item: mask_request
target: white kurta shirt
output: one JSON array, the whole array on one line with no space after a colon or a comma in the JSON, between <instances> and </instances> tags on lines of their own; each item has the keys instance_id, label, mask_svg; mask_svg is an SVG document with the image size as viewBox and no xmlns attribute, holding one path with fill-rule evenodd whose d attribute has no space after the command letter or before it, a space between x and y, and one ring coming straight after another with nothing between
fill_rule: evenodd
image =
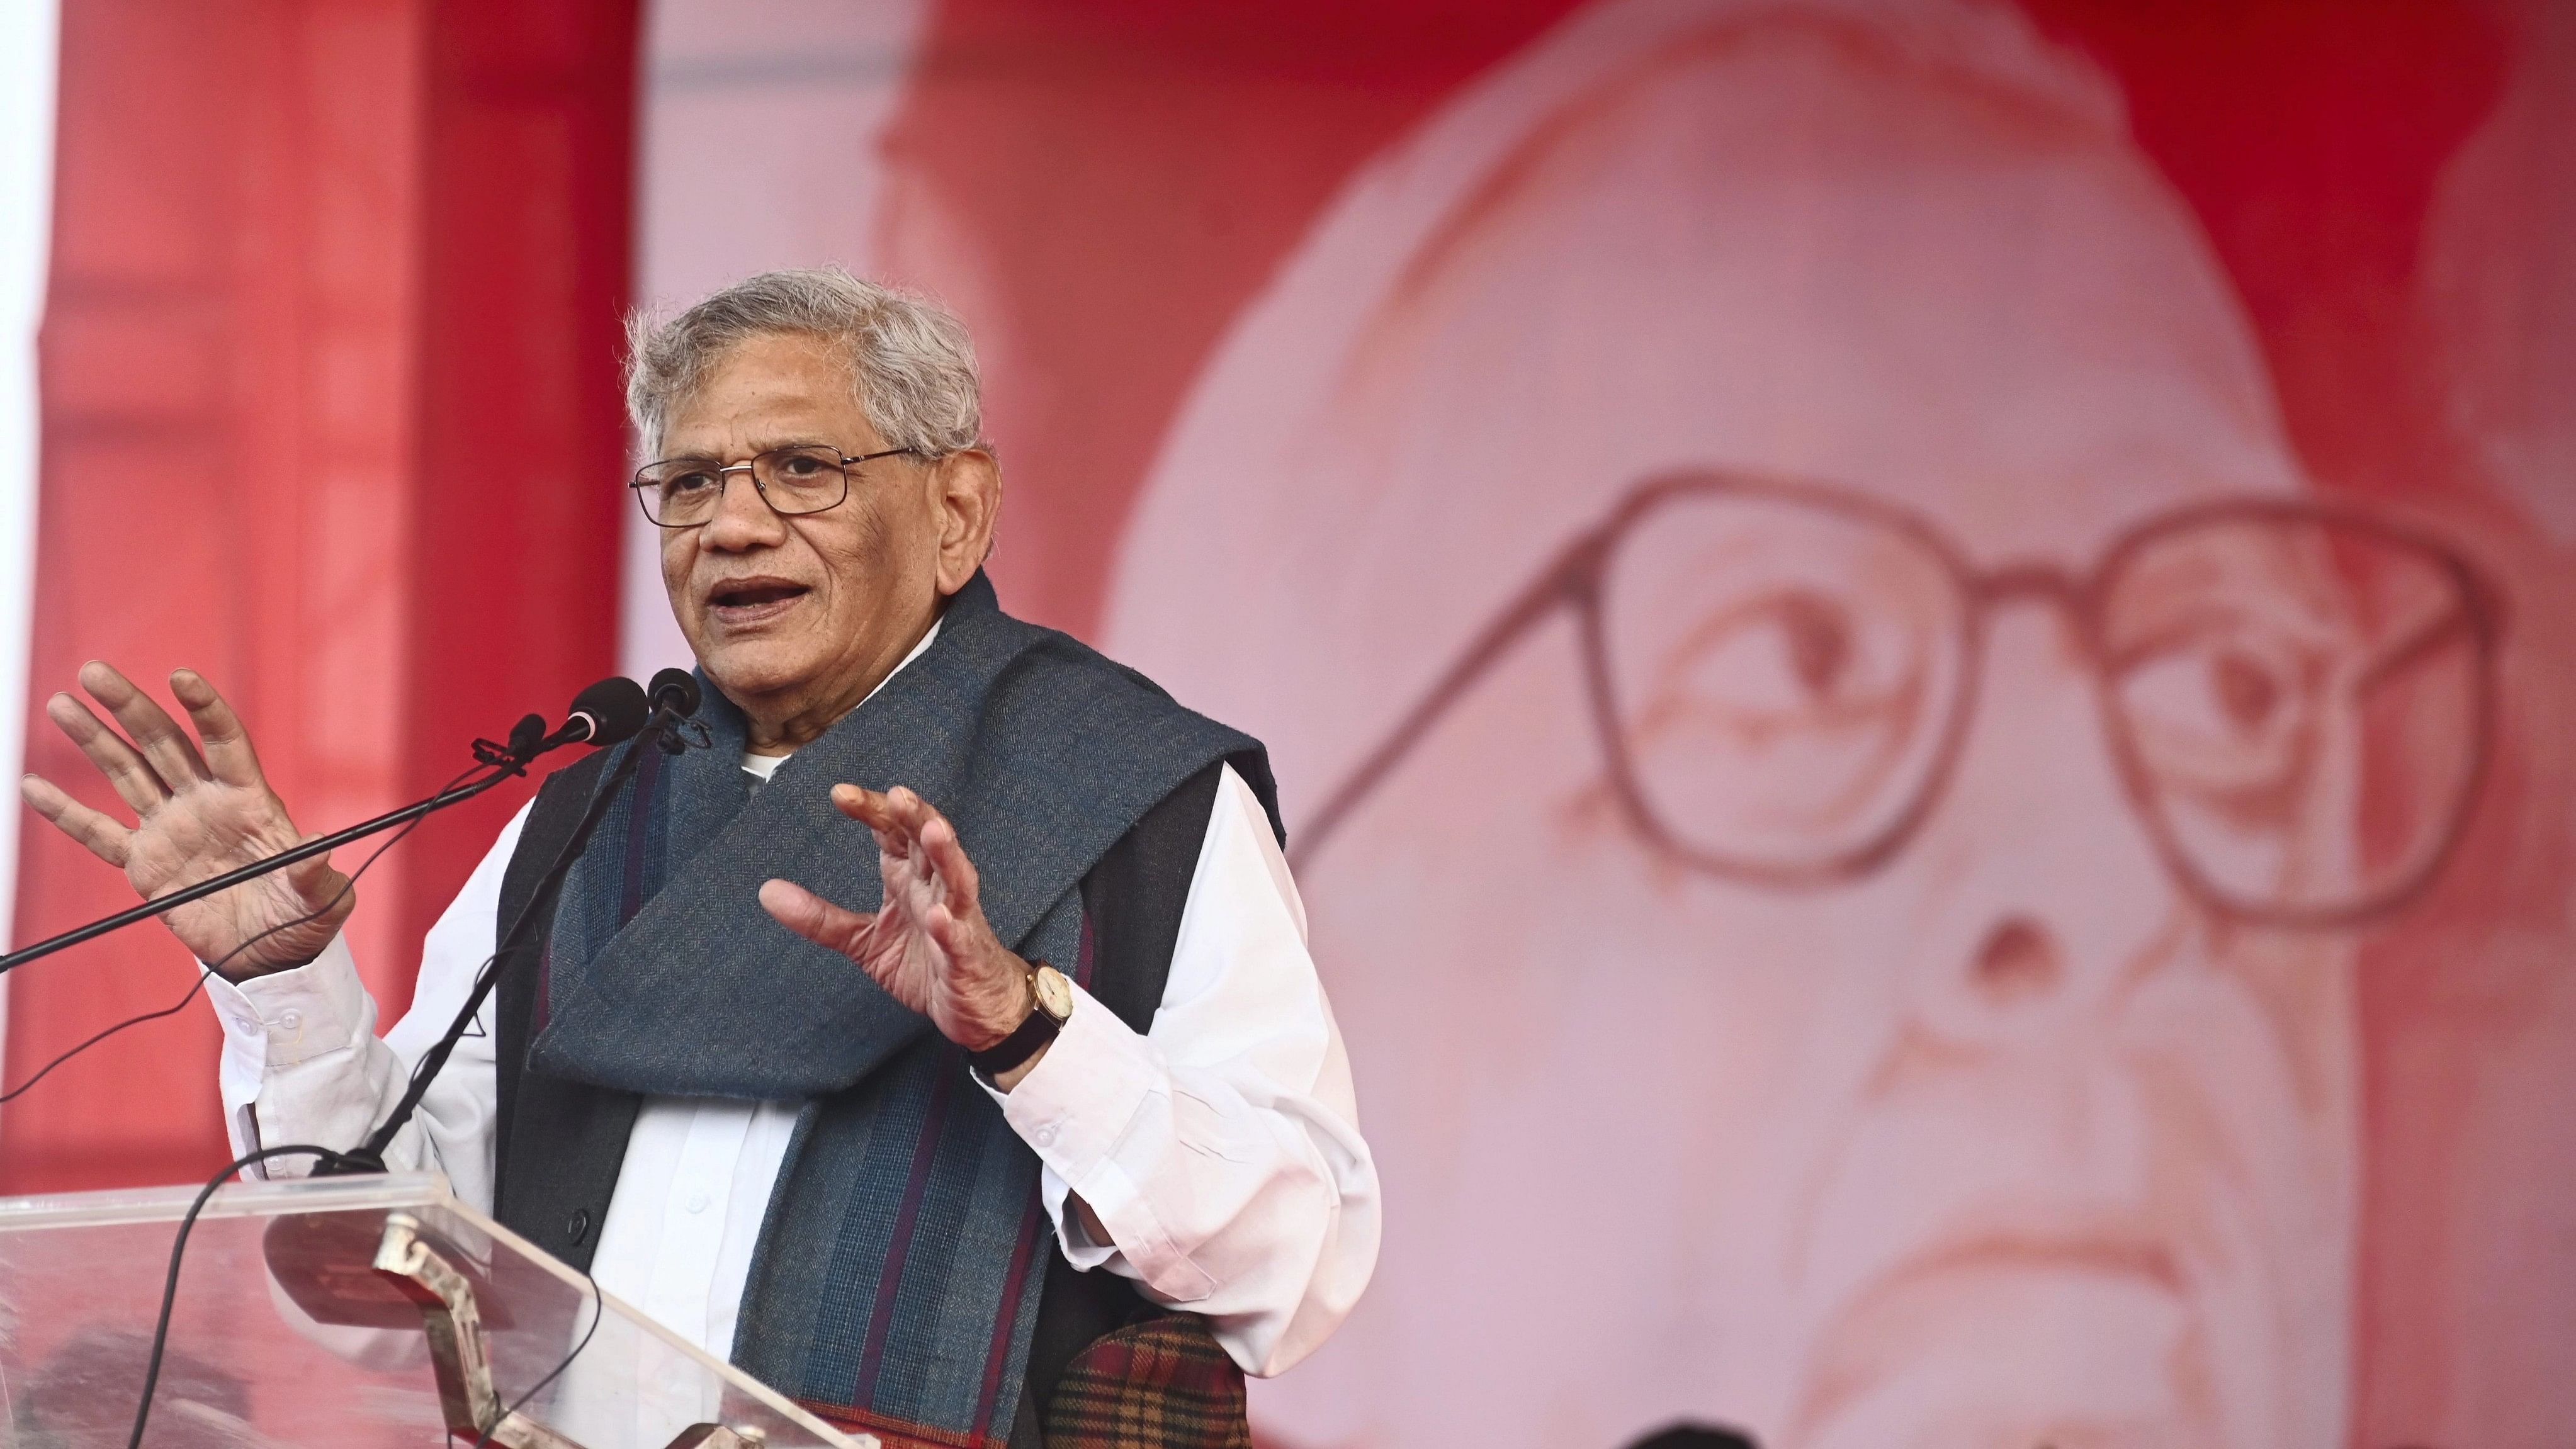
<instances>
[{"instance_id":1,"label":"white kurta shirt","mask_svg":"<svg viewBox=\"0 0 2576 1449\"><path fill-rule=\"evenodd\" d=\"M1162 1001L1142 1036L1077 987L1075 1011L1046 1055L1000 1103L1009 1124L1042 1160L1042 1200L1069 1262L1130 1277L1152 1298L1205 1316L1230 1355L1250 1374L1275 1375L1311 1352L1348 1313L1373 1270L1380 1230L1377 1174L1361 1135L1344 1047L1307 949L1303 906L1257 797L1228 766L1207 823ZM412 1065L454 1018L494 945L501 879L528 812L520 811L428 935L411 1010L380 1040L376 1009L341 938L308 965L239 983L210 979L210 997L223 1026L222 1095L237 1152L268 1142L357 1143L402 1095ZM592 1264L599 1285L720 1358L729 1356L750 1261L801 1103L655 1096L640 1109ZM495 1046L489 1002L387 1155L390 1166L442 1170L465 1200L489 1208L494 1170ZM1097 1242L1067 1195L1086 1203L1109 1239ZM873 848L854 826L852 849Z\"/></svg>"}]
</instances>

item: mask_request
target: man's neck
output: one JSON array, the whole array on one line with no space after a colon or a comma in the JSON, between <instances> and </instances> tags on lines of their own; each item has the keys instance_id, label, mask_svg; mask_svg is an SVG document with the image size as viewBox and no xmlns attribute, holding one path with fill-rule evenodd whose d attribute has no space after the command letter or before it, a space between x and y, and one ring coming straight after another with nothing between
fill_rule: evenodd
<instances>
[{"instance_id":1,"label":"man's neck","mask_svg":"<svg viewBox=\"0 0 2576 1449\"><path fill-rule=\"evenodd\" d=\"M805 709L774 720L746 711L748 728L747 753L761 756L784 756L813 741L879 690L898 673L925 652L937 636L942 615L936 614L904 655L848 703Z\"/></svg>"}]
</instances>

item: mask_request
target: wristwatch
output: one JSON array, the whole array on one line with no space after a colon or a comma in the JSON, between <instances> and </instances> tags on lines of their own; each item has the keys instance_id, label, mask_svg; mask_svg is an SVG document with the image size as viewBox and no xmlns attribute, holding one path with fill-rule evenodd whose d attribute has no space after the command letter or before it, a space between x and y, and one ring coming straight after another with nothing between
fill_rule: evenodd
<instances>
[{"instance_id":1,"label":"wristwatch","mask_svg":"<svg viewBox=\"0 0 2576 1449\"><path fill-rule=\"evenodd\" d=\"M1074 1009L1072 982L1043 960L1033 963L1029 978L1033 1003L1032 1009L1019 1027L995 1046L968 1055L972 1068L990 1080L1019 1067L1054 1040Z\"/></svg>"}]
</instances>

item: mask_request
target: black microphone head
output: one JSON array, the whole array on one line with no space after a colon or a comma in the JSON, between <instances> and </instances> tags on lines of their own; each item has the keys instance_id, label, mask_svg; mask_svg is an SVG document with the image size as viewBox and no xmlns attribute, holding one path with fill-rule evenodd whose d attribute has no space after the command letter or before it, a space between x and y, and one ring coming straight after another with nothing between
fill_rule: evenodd
<instances>
[{"instance_id":1,"label":"black microphone head","mask_svg":"<svg viewBox=\"0 0 2576 1449\"><path fill-rule=\"evenodd\" d=\"M646 691L652 707L657 709L667 706L673 714L684 718L695 715L701 702L701 689L692 671L675 667L666 667L654 675Z\"/></svg>"},{"instance_id":2,"label":"black microphone head","mask_svg":"<svg viewBox=\"0 0 2576 1449\"><path fill-rule=\"evenodd\" d=\"M544 749L543 742L548 732L545 719L542 715L530 713L523 716L510 731L507 747L511 753L524 759L532 758Z\"/></svg>"},{"instance_id":3,"label":"black microphone head","mask_svg":"<svg viewBox=\"0 0 2576 1449\"><path fill-rule=\"evenodd\" d=\"M595 747L612 744L634 737L645 725L652 709L642 688L625 676L612 676L587 687L577 695L568 710L567 729L588 723L588 733L579 737Z\"/></svg>"}]
</instances>

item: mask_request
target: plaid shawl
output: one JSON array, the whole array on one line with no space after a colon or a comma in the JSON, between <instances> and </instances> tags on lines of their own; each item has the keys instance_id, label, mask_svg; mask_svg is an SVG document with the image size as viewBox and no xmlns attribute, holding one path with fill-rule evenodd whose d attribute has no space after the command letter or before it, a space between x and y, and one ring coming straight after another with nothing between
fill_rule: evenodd
<instances>
[{"instance_id":1,"label":"plaid shawl","mask_svg":"<svg viewBox=\"0 0 2576 1449\"><path fill-rule=\"evenodd\" d=\"M1251 1449L1243 1374L1212 1337L1201 1319L1173 1313L1128 1326L1094 1343L1069 1365L1044 1411L1046 1449Z\"/></svg>"},{"instance_id":2,"label":"plaid shawl","mask_svg":"<svg viewBox=\"0 0 2576 1449\"><path fill-rule=\"evenodd\" d=\"M714 688L705 690L708 746L673 757L649 750L564 883L546 950L528 1071L631 1093L808 1099L764 1223L733 1346L738 1365L839 1421L907 1442L946 1446L1001 1444L1010 1439L1047 1262L1037 1160L969 1077L962 1053L841 957L785 932L757 906L759 883L783 875L853 909L875 909L883 895L872 841L828 802L832 782L912 786L949 816L979 868L984 909L1000 938L1026 957L1071 963L1082 955L1081 877L1153 805L1205 766L1226 758L1270 801L1269 774L1258 743L1179 707L1149 682L1065 636L1008 618L980 574L951 601L934 646L756 790L740 765L746 723Z\"/></svg>"}]
</instances>

